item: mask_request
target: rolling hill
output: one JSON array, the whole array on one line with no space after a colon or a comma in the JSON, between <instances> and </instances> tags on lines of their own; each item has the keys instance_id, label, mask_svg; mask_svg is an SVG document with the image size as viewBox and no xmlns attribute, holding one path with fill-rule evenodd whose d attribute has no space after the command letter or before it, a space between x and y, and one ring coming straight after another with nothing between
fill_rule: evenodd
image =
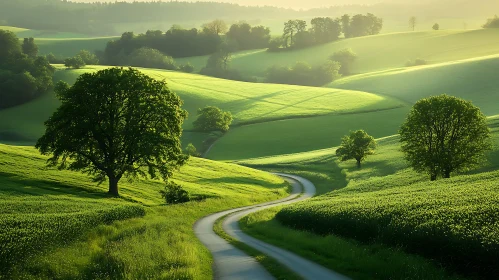
<instances>
[{"instance_id":1,"label":"rolling hill","mask_svg":"<svg viewBox=\"0 0 499 280\"><path fill-rule=\"evenodd\" d=\"M172 179L188 190L195 201L184 204L165 206L159 192L164 186L163 182L143 179L129 182L125 179L120 183L122 198L111 198L106 195L106 185L99 186L88 177L80 173L45 167L47 158L31 147L19 147L0 144L0 265L0 279L25 279L29 278L52 279L114 278L126 275L131 278L212 279L211 257L208 252L195 237L192 227L196 220L208 214L222 210L276 199L287 195L288 185L282 179L264 172L234 165L193 158Z\"/></svg>"},{"instance_id":2,"label":"rolling hill","mask_svg":"<svg viewBox=\"0 0 499 280\"><path fill-rule=\"evenodd\" d=\"M286 246L298 253L310 255L310 251L314 251L316 261L327 263L331 268L336 269L335 264L327 261L324 254L330 254L315 246L324 246L323 236L332 234L354 239L370 244L377 242L397 247L437 260L453 271L458 271L470 276L481 279L493 279L492 275L497 275L497 266L491 260L497 258L499 251L498 202L499 146L499 116L489 117L489 123L496 148L488 155L488 163L476 170L463 174L456 174L453 178L429 182L429 177L423 174L419 174L411 169L401 153L398 135L378 139L376 154L367 158L361 169L356 168L355 161L342 162L336 157L334 148L302 153L247 160L238 163L256 168L281 172L285 171L307 177L316 184L323 194L308 201L285 208L279 212L270 211L256 215L263 217L268 221L275 217L286 226L313 232L318 235L308 236L312 240L317 240L317 245L313 242L285 240L288 235L291 239L297 233L293 230L282 226L272 227L277 234L269 232L264 223L254 224L250 231L269 236L266 240L276 244L293 242L294 246ZM249 217L250 222L258 217Z\"/></svg>"},{"instance_id":3,"label":"rolling hill","mask_svg":"<svg viewBox=\"0 0 499 280\"><path fill-rule=\"evenodd\" d=\"M304 49L287 52L271 53L264 50L254 50L235 53L232 60L232 67L240 71L243 75L250 76L263 77L267 68L274 65L291 65L298 61L304 61L314 65L320 64L335 52L349 47L358 54L358 58L351 70L355 73L365 73L403 67L407 61L419 58L424 59L431 63L441 63L490 55L499 53L499 29L481 29L479 30L450 30L392 33L342 40L335 42ZM191 62L198 71L206 64L207 57L194 57L192 58L176 59L180 63Z\"/></svg>"},{"instance_id":4,"label":"rolling hill","mask_svg":"<svg viewBox=\"0 0 499 280\"><path fill-rule=\"evenodd\" d=\"M225 110L231 111L235 119L234 125L263 122L271 120L297 118L330 114L339 114L395 108L401 106L400 102L387 98L365 92L284 85L247 83L218 79L199 75L160 70L142 69L143 72L157 79L165 79L171 89L177 93L184 101L184 108L191 114L183 127L190 130L196 115L197 109L209 105L215 105ZM0 124L0 134L5 141L32 142L40 136L44 130L43 123L60 104L52 94L48 94L42 97L24 105L0 111L0 118L10 119L10 122ZM62 80L72 84L80 74L106 68L101 66L89 66L84 69L76 70L58 70L54 77L55 81Z\"/></svg>"}]
</instances>

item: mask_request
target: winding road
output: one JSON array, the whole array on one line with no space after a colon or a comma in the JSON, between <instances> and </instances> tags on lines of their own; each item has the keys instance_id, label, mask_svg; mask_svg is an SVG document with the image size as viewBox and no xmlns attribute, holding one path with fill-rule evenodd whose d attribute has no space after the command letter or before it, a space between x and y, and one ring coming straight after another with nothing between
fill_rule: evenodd
<instances>
[{"instance_id":1,"label":"winding road","mask_svg":"<svg viewBox=\"0 0 499 280\"><path fill-rule=\"evenodd\" d=\"M194 226L195 233L198 238L210 251L213 256L214 262L214 279L221 280L260 280L275 279L264 267L253 258L242 251L236 248L220 237L213 231L213 227L216 221L220 218L227 215L223 223L223 228L225 232L234 238L258 250L267 255L272 257L305 279L316 280L345 280L349 278L328 269L288 251L261 241L243 233L239 227L238 222L242 217L254 212L260 211L267 208L295 203L309 198L315 195L316 190L314 185L309 181L298 176L283 174L277 174L292 184L293 188L292 194L286 198L253 206L244 207L225 211L207 216L199 220Z\"/></svg>"}]
</instances>

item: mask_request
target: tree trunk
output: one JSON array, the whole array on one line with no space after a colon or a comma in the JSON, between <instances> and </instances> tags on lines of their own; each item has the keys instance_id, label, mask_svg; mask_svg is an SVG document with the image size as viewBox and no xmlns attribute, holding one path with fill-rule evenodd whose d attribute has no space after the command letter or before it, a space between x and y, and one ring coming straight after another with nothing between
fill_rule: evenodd
<instances>
[{"instance_id":1,"label":"tree trunk","mask_svg":"<svg viewBox=\"0 0 499 280\"><path fill-rule=\"evenodd\" d=\"M118 187L118 182L119 180L115 177L117 176L112 175L107 177L109 177L109 189L108 193L111 195L118 197L119 196Z\"/></svg>"},{"instance_id":2,"label":"tree trunk","mask_svg":"<svg viewBox=\"0 0 499 280\"><path fill-rule=\"evenodd\" d=\"M357 168L360 169L361 167L361 160L359 159L357 159Z\"/></svg>"},{"instance_id":3,"label":"tree trunk","mask_svg":"<svg viewBox=\"0 0 499 280\"><path fill-rule=\"evenodd\" d=\"M444 178L447 178L445 179L450 178L450 173L452 172L448 171L444 171Z\"/></svg>"},{"instance_id":4,"label":"tree trunk","mask_svg":"<svg viewBox=\"0 0 499 280\"><path fill-rule=\"evenodd\" d=\"M437 177L437 175L435 174L431 174L431 181L436 181Z\"/></svg>"}]
</instances>

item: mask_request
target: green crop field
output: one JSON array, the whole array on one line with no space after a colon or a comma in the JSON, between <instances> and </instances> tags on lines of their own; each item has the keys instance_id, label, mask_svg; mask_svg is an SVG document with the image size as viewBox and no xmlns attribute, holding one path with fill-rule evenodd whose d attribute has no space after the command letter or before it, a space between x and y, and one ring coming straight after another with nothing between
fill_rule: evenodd
<instances>
[{"instance_id":1,"label":"green crop field","mask_svg":"<svg viewBox=\"0 0 499 280\"><path fill-rule=\"evenodd\" d=\"M82 34L76 33L65 32L49 31L29 29L15 27L9 26L0 26L0 29L11 31L15 33L20 38L32 37L35 38L87 38L88 36Z\"/></svg>"},{"instance_id":2,"label":"green crop field","mask_svg":"<svg viewBox=\"0 0 499 280\"><path fill-rule=\"evenodd\" d=\"M158 192L164 184L160 181L142 180L131 182L124 180L120 183L122 198L108 198L105 185L98 186L86 176L75 172L59 170L45 167L46 157L40 155L34 148L0 145L0 269L0 279L53 278L63 279L102 278L124 278L212 279L210 255L196 239L192 230L194 222L205 215L225 209L277 199L286 195L288 186L283 180L270 174L234 165L193 158L172 179L183 186L197 201L179 205L165 206Z\"/></svg>"},{"instance_id":3,"label":"green crop field","mask_svg":"<svg viewBox=\"0 0 499 280\"><path fill-rule=\"evenodd\" d=\"M184 129L192 129L192 123L196 118L197 109L209 105L215 105L232 113L235 119L234 124L254 123L278 119L298 118L330 114L340 114L388 109L398 107L402 104L392 99L368 93L355 91L284 85L247 83L218 79L199 75L162 70L141 69L144 73L161 80L166 80L170 88L177 93L184 101L184 108L191 114L184 125ZM59 105L58 101L51 93L24 105L0 111L0 118L12 120L0 123L0 135L7 141L27 142L36 140L44 130L43 123ZM80 74L106 68L102 66L89 66L84 69L76 70L58 70L54 77L55 81L62 80L72 84Z\"/></svg>"},{"instance_id":4,"label":"green crop field","mask_svg":"<svg viewBox=\"0 0 499 280\"><path fill-rule=\"evenodd\" d=\"M357 169L354 161L339 163L334 154L334 148L305 153L249 160L238 163L262 169L295 173L311 179L324 194L313 199L286 208L274 215L282 224L324 235L335 234L369 243L373 241L390 245L403 246L406 250L436 259L455 270L476 276L496 275L497 267L493 260L499 258L499 229L498 225L499 181L499 117L492 117L489 121L496 147L489 155L488 163L477 170L445 180L430 182L428 177L414 172L403 158L397 136L388 137L378 140L378 148L375 155L369 157L361 169ZM253 225L255 233L264 230L264 222L261 226ZM276 236L274 243L287 242L283 237L283 227L278 242ZM296 245L296 250L306 250L300 245Z\"/></svg>"},{"instance_id":5,"label":"green crop field","mask_svg":"<svg viewBox=\"0 0 499 280\"><path fill-rule=\"evenodd\" d=\"M342 40L327 44L290 52L270 53L263 50L241 52L235 54L232 60L232 67L247 76L263 77L267 68L273 65L291 65L298 61L304 61L314 65L322 64L331 54L348 47L358 54L358 58L351 70L355 73L365 73L403 67L407 61L419 58L424 59L433 64L496 54L499 52L499 29L481 29L479 30L450 30L415 32L392 33ZM176 59L180 63L191 62L198 70L206 64L207 57L196 57L194 58Z\"/></svg>"}]
</instances>

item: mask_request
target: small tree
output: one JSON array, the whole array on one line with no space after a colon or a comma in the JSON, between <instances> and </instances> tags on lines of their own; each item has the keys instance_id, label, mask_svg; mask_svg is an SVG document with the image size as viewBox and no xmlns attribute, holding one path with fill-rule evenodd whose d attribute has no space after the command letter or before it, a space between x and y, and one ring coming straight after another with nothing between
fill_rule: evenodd
<instances>
[{"instance_id":1,"label":"small tree","mask_svg":"<svg viewBox=\"0 0 499 280\"><path fill-rule=\"evenodd\" d=\"M181 107L182 103L179 97L168 89L164 81L157 81L133 69L112 68L81 75L72 87L62 81L57 84L56 92L62 104L46 123L46 132L38 141L36 146L43 155L53 155L48 161L50 165L57 165L62 169L81 171L93 176L96 181L103 182L107 176L109 183L109 193L118 197L118 183L123 176L134 178L138 176L144 177L148 175L152 178L162 177L165 181L172 175L174 170L185 163L187 157L183 154L180 142L183 122L187 114Z\"/></svg>"},{"instance_id":2,"label":"small tree","mask_svg":"<svg viewBox=\"0 0 499 280\"><path fill-rule=\"evenodd\" d=\"M64 65L69 69L73 68L74 69L79 69L85 66L86 65L83 59L79 56L75 56L75 57L68 58L64 60Z\"/></svg>"},{"instance_id":3,"label":"small tree","mask_svg":"<svg viewBox=\"0 0 499 280\"><path fill-rule=\"evenodd\" d=\"M24 40L22 46L22 52L27 55L31 58L36 58L38 54L38 46L35 44L34 39L35 38L24 38Z\"/></svg>"},{"instance_id":4,"label":"small tree","mask_svg":"<svg viewBox=\"0 0 499 280\"><path fill-rule=\"evenodd\" d=\"M185 150L188 155L190 156L199 157L200 155L200 154L197 150L195 146L191 143L189 143L186 148Z\"/></svg>"},{"instance_id":5,"label":"small tree","mask_svg":"<svg viewBox=\"0 0 499 280\"><path fill-rule=\"evenodd\" d=\"M204 32L206 33L220 35L220 34L224 34L228 31L228 27L226 23L222 20L221 19L217 19L205 24L204 23L202 27Z\"/></svg>"},{"instance_id":6,"label":"small tree","mask_svg":"<svg viewBox=\"0 0 499 280\"><path fill-rule=\"evenodd\" d=\"M415 16L411 16L413 17L410 17L409 21L409 25L412 30L415 31L415 29L417 22L417 18Z\"/></svg>"},{"instance_id":7,"label":"small tree","mask_svg":"<svg viewBox=\"0 0 499 280\"><path fill-rule=\"evenodd\" d=\"M179 70L186 73L193 73L194 71L195 70L193 65L188 62L187 64L183 64L179 66Z\"/></svg>"},{"instance_id":8,"label":"small tree","mask_svg":"<svg viewBox=\"0 0 499 280\"><path fill-rule=\"evenodd\" d=\"M196 130L203 131L213 131L218 130L226 133L229 129L229 127L233 120L231 112L224 112L220 109L214 106L208 106L197 111L199 115L196 121L193 122L193 125Z\"/></svg>"},{"instance_id":9,"label":"small tree","mask_svg":"<svg viewBox=\"0 0 499 280\"><path fill-rule=\"evenodd\" d=\"M485 152L491 148L490 133L486 119L479 109L470 102L454 97L446 95L441 95L420 100L413 107L400 131L402 147L405 157L416 171L429 173L432 182L440 175L445 178L449 178L452 172L468 170L478 165L484 157Z\"/></svg>"},{"instance_id":10,"label":"small tree","mask_svg":"<svg viewBox=\"0 0 499 280\"><path fill-rule=\"evenodd\" d=\"M432 28L432 29L436 31L440 30L440 25L437 23L435 23Z\"/></svg>"},{"instance_id":11,"label":"small tree","mask_svg":"<svg viewBox=\"0 0 499 280\"><path fill-rule=\"evenodd\" d=\"M79 56L83 60L86 65L95 65L99 64L99 60L96 55L86 50L82 50L76 55Z\"/></svg>"},{"instance_id":12,"label":"small tree","mask_svg":"<svg viewBox=\"0 0 499 280\"><path fill-rule=\"evenodd\" d=\"M368 155L372 155L376 147L376 143L373 137L369 135L363 130L357 130L342 138L342 142L340 147L336 151L336 155L343 161L354 159L357 161L357 167L361 169L361 163Z\"/></svg>"},{"instance_id":13,"label":"small tree","mask_svg":"<svg viewBox=\"0 0 499 280\"><path fill-rule=\"evenodd\" d=\"M330 60L339 62L341 64L340 73L340 74L345 75L349 75L351 72L351 67L357 58L357 54L350 49L343 49L343 50L336 52L331 56L330 55Z\"/></svg>"}]
</instances>

